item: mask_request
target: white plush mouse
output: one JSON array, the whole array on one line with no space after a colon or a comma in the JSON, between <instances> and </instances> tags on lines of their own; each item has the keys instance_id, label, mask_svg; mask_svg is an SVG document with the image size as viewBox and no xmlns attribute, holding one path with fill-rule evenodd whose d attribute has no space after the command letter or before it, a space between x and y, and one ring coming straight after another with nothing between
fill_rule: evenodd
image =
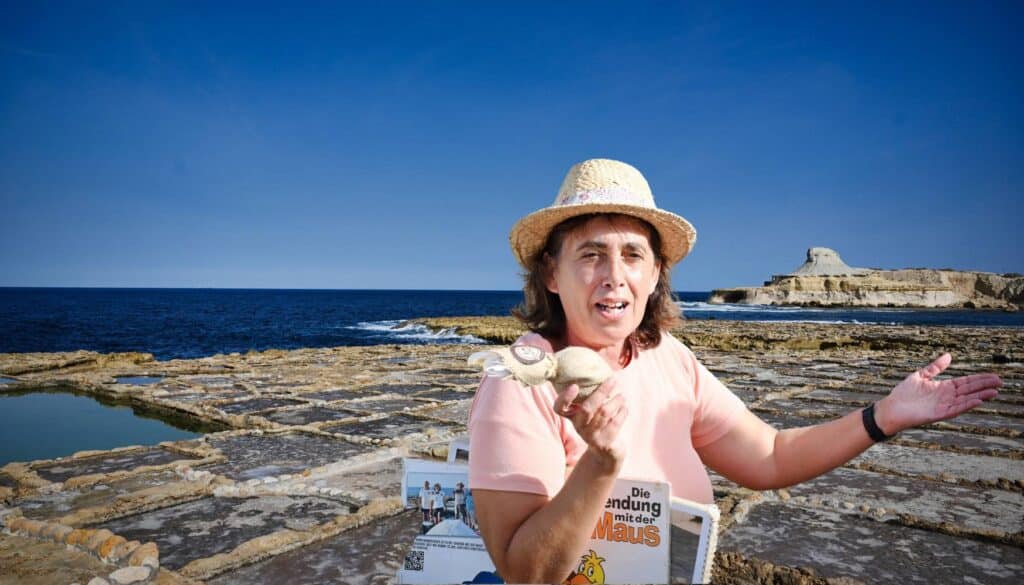
<instances>
[{"instance_id":1,"label":"white plush mouse","mask_svg":"<svg viewBox=\"0 0 1024 585\"><path fill-rule=\"evenodd\" d=\"M595 352L585 347L570 346L552 355L536 347L525 345L514 345L509 347L473 353L468 360L471 365L481 368L487 376L510 377L527 386L538 385L550 380L559 392L571 384L578 384L580 391L574 402L581 402L613 374L612 368Z\"/></svg>"}]
</instances>

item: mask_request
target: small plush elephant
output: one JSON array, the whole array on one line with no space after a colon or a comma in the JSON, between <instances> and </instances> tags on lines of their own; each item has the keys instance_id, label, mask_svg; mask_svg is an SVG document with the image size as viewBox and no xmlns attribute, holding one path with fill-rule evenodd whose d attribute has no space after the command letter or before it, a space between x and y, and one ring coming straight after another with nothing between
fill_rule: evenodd
<instances>
[{"instance_id":1,"label":"small plush elephant","mask_svg":"<svg viewBox=\"0 0 1024 585\"><path fill-rule=\"evenodd\" d=\"M578 385L580 391L574 402L581 402L613 374L611 367L594 351L584 347L570 346L552 355L536 347L525 345L514 345L509 347L473 353L468 360L471 365L482 368L486 375L498 377L511 377L526 386L535 386L550 380L559 393L572 383Z\"/></svg>"}]
</instances>

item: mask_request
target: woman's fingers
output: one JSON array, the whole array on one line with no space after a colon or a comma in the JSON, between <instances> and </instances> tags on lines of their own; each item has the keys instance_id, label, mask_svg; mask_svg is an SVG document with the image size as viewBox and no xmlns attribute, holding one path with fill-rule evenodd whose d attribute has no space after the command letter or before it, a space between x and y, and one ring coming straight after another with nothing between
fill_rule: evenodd
<instances>
[{"instance_id":1,"label":"woman's fingers","mask_svg":"<svg viewBox=\"0 0 1024 585\"><path fill-rule=\"evenodd\" d=\"M922 368L918 371L923 378L930 379L941 373L943 371L950 365L952 358L949 353L944 353L928 365Z\"/></svg>"},{"instance_id":2,"label":"woman's fingers","mask_svg":"<svg viewBox=\"0 0 1024 585\"><path fill-rule=\"evenodd\" d=\"M572 415L575 423L579 419L577 427L581 424L586 424L592 418L599 408L607 402L611 396L615 386L615 379L609 379L588 396L585 400L578 404L578 410Z\"/></svg>"},{"instance_id":3,"label":"woman's fingers","mask_svg":"<svg viewBox=\"0 0 1024 585\"><path fill-rule=\"evenodd\" d=\"M1002 386L1002 380L996 374L977 374L952 379L957 395L960 396L969 395L977 392L991 389L993 390Z\"/></svg>"},{"instance_id":4,"label":"woman's fingers","mask_svg":"<svg viewBox=\"0 0 1024 585\"><path fill-rule=\"evenodd\" d=\"M600 405L587 422L589 424L600 430L609 420L613 419L616 414L624 405L624 399L622 395L617 395L608 399Z\"/></svg>"},{"instance_id":5,"label":"woman's fingers","mask_svg":"<svg viewBox=\"0 0 1024 585\"><path fill-rule=\"evenodd\" d=\"M578 409L578 405L574 404L574 400L579 393L579 387L575 384L571 384L564 389L556 398L553 407L556 413L565 417L571 417Z\"/></svg>"}]
</instances>

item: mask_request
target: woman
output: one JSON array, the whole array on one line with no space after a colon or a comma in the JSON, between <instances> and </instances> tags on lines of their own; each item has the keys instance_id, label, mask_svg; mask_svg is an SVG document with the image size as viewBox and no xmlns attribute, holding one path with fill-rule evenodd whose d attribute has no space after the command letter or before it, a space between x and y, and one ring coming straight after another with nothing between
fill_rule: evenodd
<instances>
[{"instance_id":1,"label":"woman","mask_svg":"<svg viewBox=\"0 0 1024 585\"><path fill-rule=\"evenodd\" d=\"M931 380L951 363L948 353L908 377L880 402L836 420L810 427L778 431L755 416L680 343L667 332L679 315L671 294L669 268L690 252L696 233L684 218L656 208L647 182L635 168L620 162L595 158L572 167L553 205L521 219L509 236L516 257L526 270L525 303L516 312L532 331L518 341L551 352L573 344L597 351L617 373L584 401L573 403L579 389L573 386L558 395L550 384L522 389L514 381L486 377L481 383L470 416L470 487L475 495L480 532L499 573L509 582L559 582L570 573L585 545L618 475L669 482L673 496L712 503L711 485L704 464L739 484L756 489L773 489L804 481L845 463L876 442L910 427L956 416L995 396L1000 379L989 373L938 382Z\"/></svg>"}]
</instances>

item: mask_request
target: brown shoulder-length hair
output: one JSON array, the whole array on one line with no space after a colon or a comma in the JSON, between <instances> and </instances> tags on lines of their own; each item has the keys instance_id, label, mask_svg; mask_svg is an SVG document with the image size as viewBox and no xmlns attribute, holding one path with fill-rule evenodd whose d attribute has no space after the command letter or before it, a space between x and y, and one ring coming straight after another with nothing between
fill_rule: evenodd
<instances>
[{"instance_id":1,"label":"brown shoulder-length hair","mask_svg":"<svg viewBox=\"0 0 1024 585\"><path fill-rule=\"evenodd\" d=\"M640 348L656 347L660 342L662 332L679 324L679 309L672 291L670 278L671 268L664 260L659 233L648 223L635 217L618 214L585 214L565 220L552 229L543 248L530 260L523 275L524 283L524 301L512 311L513 315L526 325L528 329L552 340L564 341L566 332L566 318L559 296L549 291L546 283L552 260L556 259L566 238L589 221L598 217L623 217L638 221L646 227L650 244L660 267L658 281L654 291L648 299L643 318L633 335L634 340Z\"/></svg>"}]
</instances>

